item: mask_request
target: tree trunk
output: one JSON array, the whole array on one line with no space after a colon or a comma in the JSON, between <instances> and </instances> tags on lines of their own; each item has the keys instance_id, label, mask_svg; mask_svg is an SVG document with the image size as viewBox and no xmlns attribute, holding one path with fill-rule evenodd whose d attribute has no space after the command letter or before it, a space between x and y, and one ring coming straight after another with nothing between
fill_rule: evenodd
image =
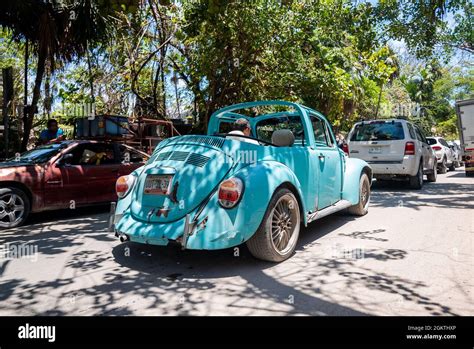
<instances>
[{"instance_id":1,"label":"tree trunk","mask_svg":"<svg viewBox=\"0 0 474 349\"><path fill-rule=\"evenodd\" d=\"M41 86L45 70L46 56L46 51L44 48L40 48L39 50L35 83L33 91L32 100L31 104L28 109L26 115L26 121L23 126L23 137L21 145L21 152L26 151L31 131L36 108L37 107L41 92Z\"/></svg>"}]
</instances>

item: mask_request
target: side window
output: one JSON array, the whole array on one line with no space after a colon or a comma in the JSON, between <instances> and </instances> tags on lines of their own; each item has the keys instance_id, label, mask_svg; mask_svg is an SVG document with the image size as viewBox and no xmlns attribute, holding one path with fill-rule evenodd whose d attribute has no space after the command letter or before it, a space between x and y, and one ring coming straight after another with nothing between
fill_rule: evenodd
<instances>
[{"instance_id":1,"label":"side window","mask_svg":"<svg viewBox=\"0 0 474 349\"><path fill-rule=\"evenodd\" d=\"M120 145L120 149L121 161L123 163L136 163L145 162L146 160L143 156L143 155L131 148L129 148L123 145Z\"/></svg>"},{"instance_id":2,"label":"side window","mask_svg":"<svg viewBox=\"0 0 474 349\"><path fill-rule=\"evenodd\" d=\"M311 121L313 129L316 144L327 146L332 146L332 141L329 136L327 128L324 121L321 119L317 117L311 116Z\"/></svg>"},{"instance_id":3,"label":"side window","mask_svg":"<svg viewBox=\"0 0 474 349\"><path fill-rule=\"evenodd\" d=\"M114 152L113 145L109 144L91 144L80 145L72 150L73 157L70 165L91 165L95 166L102 165L115 164L116 162Z\"/></svg>"},{"instance_id":4,"label":"side window","mask_svg":"<svg viewBox=\"0 0 474 349\"><path fill-rule=\"evenodd\" d=\"M409 132L411 138L413 139L417 139L417 137L414 129L412 125L411 124L407 124L407 125Z\"/></svg>"},{"instance_id":5,"label":"side window","mask_svg":"<svg viewBox=\"0 0 474 349\"><path fill-rule=\"evenodd\" d=\"M419 129L417 128L415 129L416 133L416 137L419 141L424 142L423 136L422 135Z\"/></svg>"},{"instance_id":6,"label":"side window","mask_svg":"<svg viewBox=\"0 0 474 349\"><path fill-rule=\"evenodd\" d=\"M326 129L326 136L328 143L329 146L334 146L334 141L331 134L332 132L333 134L332 129L331 125L330 125L326 123L325 127Z\"/></svg>"},{"instance_id":7,"label":"side window","mask_svg":"<svg viewBox=\"0 0 474 349\"><path fill-rule=\"evenodd\" d=\"M443 146L448 147L449 147L449 146L445 140L441 138L439 140L439 144L440 142Z\"/></svg>"}]
</instances>

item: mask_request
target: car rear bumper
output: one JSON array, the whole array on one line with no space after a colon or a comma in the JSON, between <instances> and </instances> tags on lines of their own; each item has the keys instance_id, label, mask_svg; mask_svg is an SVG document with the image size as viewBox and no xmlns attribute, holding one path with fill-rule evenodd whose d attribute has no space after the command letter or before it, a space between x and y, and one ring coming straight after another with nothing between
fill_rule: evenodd
<instances>
[{"instance_id":1,"label":"car rear bumper","mask_svg":"<svg viewBox=\"0 0 474 349\"><path fill-rule=\"evenodd\" d=\"M211 199L196 221L193 219L198 209L188 213L187 217L172 222L166 223L149 223L137 219L130 214L130 209L115 215L114 219L115 233L127 240L133 242L147 244L165 246L172 242L177 242L185 249L208 250L213 250L229 248L239 245L249 238L256 231L261 220L261 214L256 214L255 219L243 223L240 219L236 219L236 215L234 209L228 210L219 206L217 202L217 195L213 195Z\"/></svg>"},{"instance_id":2,"label":"car rear bumper","mask_svg":"<svg viewBox=\"0 0 474 349\"><path fill-rule=\"evenodd\" d=\"M372 168L374 177L381 177L378 175L389 176L413 176L417 173L418 169L418 162L416 157L411 155L405 155L402 161L367 161Z\"/></svg>"}]
</instances>

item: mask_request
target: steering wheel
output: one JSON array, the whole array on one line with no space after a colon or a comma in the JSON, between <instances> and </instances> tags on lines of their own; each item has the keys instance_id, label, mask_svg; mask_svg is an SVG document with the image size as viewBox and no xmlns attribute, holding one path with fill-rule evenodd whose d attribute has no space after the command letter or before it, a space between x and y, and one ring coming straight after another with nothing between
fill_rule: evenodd
<instances>
[{"instance_id":1,"label":"steering wheel","mask_svg":"<svg viewBox=\"0 0 474 349\"><path fill-rule=\"evenodd\" d=\"M234 137L238 137L255 140L259 142L259 143L263 143L264 145L268 145L278 147L278 145L276 145L270 142L260 139L248 136L236 134L216 134L214 135L226 138L228 136Z\"/></svg>"}]
</instances>

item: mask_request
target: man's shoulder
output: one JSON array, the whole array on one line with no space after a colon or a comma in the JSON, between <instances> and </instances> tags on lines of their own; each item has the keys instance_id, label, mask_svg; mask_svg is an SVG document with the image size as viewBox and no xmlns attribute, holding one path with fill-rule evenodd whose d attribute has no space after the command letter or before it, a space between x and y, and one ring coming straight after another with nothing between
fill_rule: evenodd
<instances>
[{"instance_id":1,"label":"man's shoulder","mask_svg":"<svg viewBox=\"0 0 474 349\"><path fill-rule=\"evenodd\" d=\"M235 130L231 131L227 134L232 135L244 135L244 133L242 131L238 130Z\"/></svg>"}]
</instances>

